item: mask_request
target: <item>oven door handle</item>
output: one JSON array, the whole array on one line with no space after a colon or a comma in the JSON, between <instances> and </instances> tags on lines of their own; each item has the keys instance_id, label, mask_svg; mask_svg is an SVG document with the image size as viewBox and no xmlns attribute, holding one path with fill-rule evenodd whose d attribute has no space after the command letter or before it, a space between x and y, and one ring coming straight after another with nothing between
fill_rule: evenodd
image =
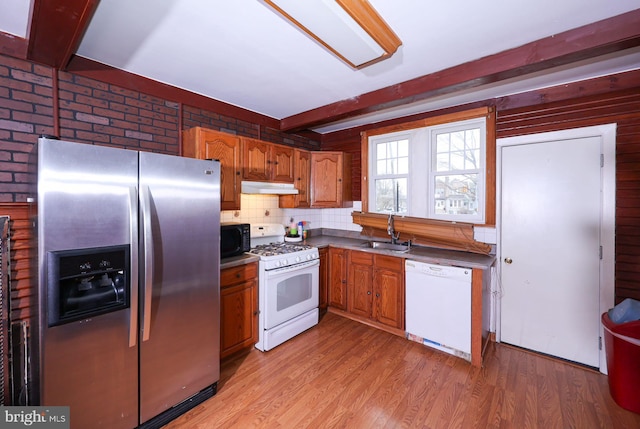
<instances>
[{"instance_id":1,"label":"oven door handle","mask_svg":"<svg viewBox=\"0 0 640 429\"><path fill-rule=\"evenodd\" d=\"M274 269L265 271L267 278L273 276L291 272L295 272L304 269L313 267L319 265L320 263L319 259L315 259L311 261L307 261L293 265Z\"/></svg>"}]
</instances>

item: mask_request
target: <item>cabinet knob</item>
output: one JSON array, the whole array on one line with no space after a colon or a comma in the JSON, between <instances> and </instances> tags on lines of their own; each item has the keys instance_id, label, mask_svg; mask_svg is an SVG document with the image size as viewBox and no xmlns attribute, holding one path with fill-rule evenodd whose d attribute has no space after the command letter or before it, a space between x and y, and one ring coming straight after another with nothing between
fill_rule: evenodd
<instances>
[{"instance_id":1,"label":"cabinet knob","mask_svg":"<svg viewBox=\"0 0 640 429\"><path fill-rule=\"evenodd\" d=\"M367 291L367 295L371 295L371 291Z\"/></svg>"},{"instance_id":2,"label":"cabinet knob","mask_svg":"<svg viewBox=\"0 0 640 429\"><path fill-rule=\"evenodd\" d=\"M241 277L240 273L236 273L236 278L241 278Z\"/></svg>"},{"instance_id":3,"label":"cabinet knob","mask_svg":"<svg viewBox=\"0 0 640 429\"><path fill-rule=\"evenodd\" d=\"M238 175L240 175L240 171L236 171L236 175L240 176Z\"/></svg>"},{"instance_id":4,"label":"cabinet knob","mask_svg":"<svg viewBox=\"0 0 640 429\"><path fill-rule=\"evenodd\" d=\"M378 293L376 293L376 297L378 297L379 299L380 295L379 293Z\"/></svg>"},{"instance_id":5,"label":"cabinet knob","mask_svg":"<svg viewBox=\"0 0 640 429\"><path fill-rule=\"evenodd\" d=\"M504 259L504 261L506 264L510 264L514 261L510 258L508 257Z\"/></svg>"}]
</instances>

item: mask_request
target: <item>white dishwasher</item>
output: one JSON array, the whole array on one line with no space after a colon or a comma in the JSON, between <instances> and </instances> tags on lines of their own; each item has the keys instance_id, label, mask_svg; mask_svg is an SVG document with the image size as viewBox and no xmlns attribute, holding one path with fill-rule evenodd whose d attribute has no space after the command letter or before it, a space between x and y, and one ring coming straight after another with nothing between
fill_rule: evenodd
<instances>
[{"instance_id":1,"label":"white dishwasher","mask_svg":"<svg viewBox=\"0 0 640 429\"><path fill-rule=\"evenodd\" d=\"M406 328L407 338L448 353L458 356L471 361L471 269L429 264L406 259L405 265L406 287Z\"/></svg>"}]
</instances>

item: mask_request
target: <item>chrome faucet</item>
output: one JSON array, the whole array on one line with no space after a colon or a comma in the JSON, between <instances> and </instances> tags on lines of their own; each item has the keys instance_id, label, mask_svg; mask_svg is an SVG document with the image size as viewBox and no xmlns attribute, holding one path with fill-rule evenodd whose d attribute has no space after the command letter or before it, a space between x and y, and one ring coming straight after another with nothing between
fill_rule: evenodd
<instances>
[{"instance_id":1,"label":"chrome faucet","mask_svg":"<svg viewBox=\"0 0 640 429\"><path fill-rule=\"evenodd\" d=\"M396 233L394 229L394 220L393 215L391 212L389 215L388 222L388 226L387 231L391 238L391 242L392 244L396 244L399 238L400 232Z\"/></svg>"}]
</instances>

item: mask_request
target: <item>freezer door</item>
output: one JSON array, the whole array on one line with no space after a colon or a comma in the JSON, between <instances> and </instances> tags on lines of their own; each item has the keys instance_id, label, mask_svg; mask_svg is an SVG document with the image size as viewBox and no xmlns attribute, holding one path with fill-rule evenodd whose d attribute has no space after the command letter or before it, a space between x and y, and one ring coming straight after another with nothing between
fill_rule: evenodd
<instances>
[{"instance_id":1,"label":"freezer door","mask_svg":"<svg viewBox=\"0 0 640 429\"><path fill-rule=\"evenodd\" d=\"M32 355L39 391L35 394L41 405L70 405L70 416L74 427L113 428L130 428L136 425L138 418L138 382L137 320L135 299L132 295L129 307L96 316L92 315L52 327L48 315L55 285L48 284L54 276L47 271L56 265L46 264L53 252L112 246L137 247L137 222L130 222L131 216L137 216L137 201L136 192L138 169L138 152L55 140L40 139L37 145L38 274L39 322L34 342L40 351ZM132 276L138 265L131 263ZM131 279L130 285L135 287L136 281ZM134 259L136 252L131 250L131 255Z\"/></svg>"},{"instance_id":2,"label":"freezer door","mask_svg":"<svg viewBox=\"0 0 640 429\"><path fill-rule=\"evenodd\" d=\"M140 369L140 424L145 422L219 380L219 268L220 194L219 183L220 171L219 162L177 157L151 153L140 153L140 205L141 257L140 306L141 314Z\"/></svg>"}]
</instances>

